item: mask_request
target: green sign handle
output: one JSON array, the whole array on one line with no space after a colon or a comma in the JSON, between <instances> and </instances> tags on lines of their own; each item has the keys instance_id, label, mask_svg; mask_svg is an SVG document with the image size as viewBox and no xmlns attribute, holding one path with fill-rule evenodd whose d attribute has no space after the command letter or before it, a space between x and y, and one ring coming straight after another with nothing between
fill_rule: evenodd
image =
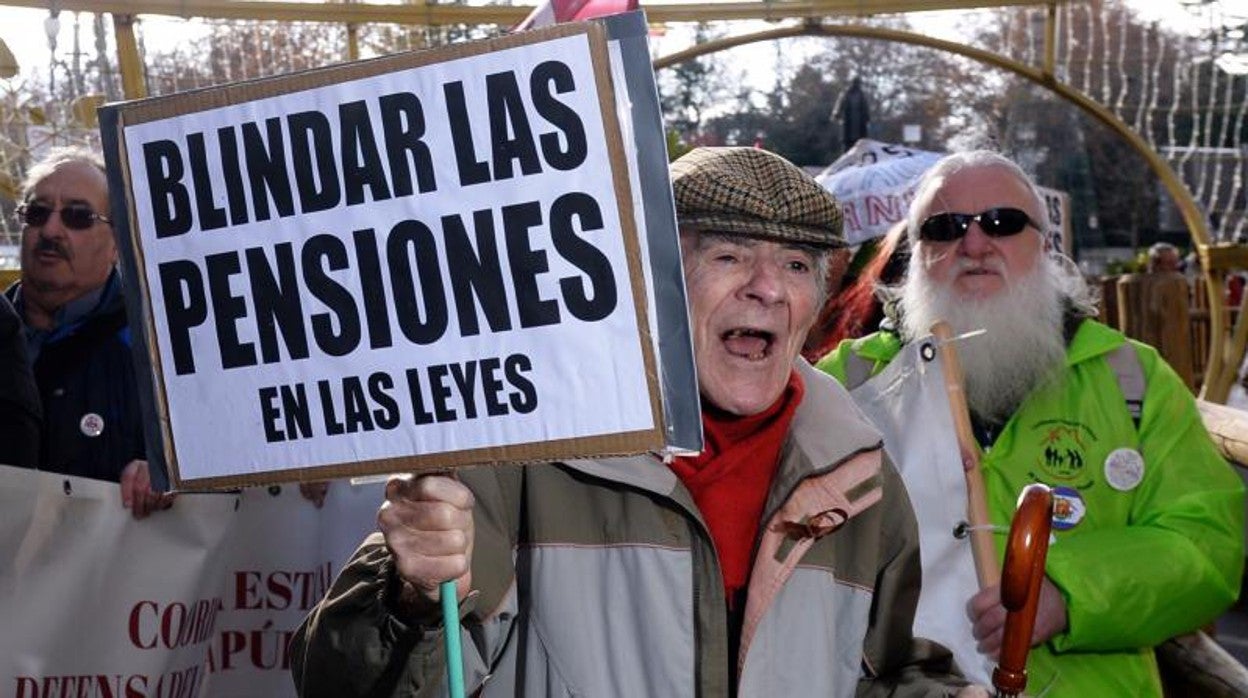
<instances>
[{"instance_id":1,"label":"green sign handle","mask_svg":"<svg viewBox=\"0 0 1248 698\"><path fill-rule=\"evenodd\" d=\"M455 581L441 582L439 589L445 635L445 652L447 665L448 685L450 698L464 698L465 692L464 683L459 612Z\"/></svg>"}]
</instances>

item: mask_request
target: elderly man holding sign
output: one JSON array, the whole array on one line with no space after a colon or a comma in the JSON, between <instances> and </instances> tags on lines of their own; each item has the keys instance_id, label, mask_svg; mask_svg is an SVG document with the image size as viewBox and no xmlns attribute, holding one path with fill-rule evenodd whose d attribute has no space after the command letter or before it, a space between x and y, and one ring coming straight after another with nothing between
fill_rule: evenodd
<instances>
[{"instance_id":1,"label":"elderly man holding sign","mask_svg":"<svg viewBox=\"0 0 1248 698\"><path fill-rule=\"evenodd\" d=\"M707 445L701 455L666 462L655 456L501 467L391 480L379 517L381 533L369 537L294 637L291 665L301 696L442 695L442 625L438 611L438 584L454 579L464 628L464 664L468 693L481 695L750 696L978 693L950 672L947 652L910 634L920 567L914 518L902 484L882 451L878 434L859 414L841 388L797 357L824 298L824 273L829 252L843 245L838 201L792 164L764 150L708 147L692 151L672 166Z\"/></svg>"}]
</instances>

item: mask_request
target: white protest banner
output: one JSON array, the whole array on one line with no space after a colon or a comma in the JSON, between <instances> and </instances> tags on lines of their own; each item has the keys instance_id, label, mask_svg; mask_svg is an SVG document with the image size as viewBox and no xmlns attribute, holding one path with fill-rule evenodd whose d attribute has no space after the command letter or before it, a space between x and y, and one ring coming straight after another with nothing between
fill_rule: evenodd
<instances>
[{"instance_id":1,"label":"white protest banner","mask_svg":"<svg viewBox=\"0 0 1248 698\"><path fill-rule=\"evenodd\" d=\"M979 589L969 537L954 535L967 518L967 493L964 472L939 356L931 336L909 342L882 372L850 392L855 402L883 434L886 449L899 471L914 508L918 526L923 576L913 634L936 641L951 650L961 671L975 683L990 685L992 662L978 652L965 609L967 601Z\"/></svg>"},{"instance_id":2,"label":"white protest banner","mask_svg":"<svg viewBox=\"0 0 1248 698\"><path fill-rule=\"evenodd\" d=\"M816 176L816 180L835 195L843 207L845 240L852 246L885 235L892 226L904 221L921 175L946 154L860 138L854 146ZM1065 192L1038 186L1045 205L1044 232L1053 245L1068 255L1072 253L1069 223L1069 197Z\"/></svg>"},{"instance_id":3,"label":"white protest banner","mask_svg":"<svg viewBox=\"0 0 1248 698\"><path fill-rule=\"evenodd\" d=\"M843 209L844 231L847 243L852 246L885 235L892 225L903 220L914 193L914 186L924 171L944 155L937 153L865 139L860 139L844 154L817 176L816 180L836 196Z\"/></svg>"},{"instance_id":4,"label":"white protest banner","mask_svg":"<svg viewBox=\"0 0 1248 698\"><path fill-rule=\"evenodd\" d=\"M130 308L141 311L156 439L178 487L219 487L474 463L533 460L660 449L665 441L632 201L602 27L591 23L555 27L496 40L398 56L104 108L101 123L113 181L131 284Z\"/></svg>"},{"instance_id":5,"label":"white protest banner","mask_svg":"<svg viewBox=\"0 0 1248 698\"><path fill-rule=\"evenodd\" d=\"M332 482L321 509L313 506L293 485L245 489L241 494L237 526L223 544L228 551L221 577L224 587L223 606L216 617L211 668L206 697L275 698L295 696L287 649L291 637L310 609L322 598L352 552L369 532L375 529L378 506L384 497L382 482L357 487L346 482Z\"/></svg>"},{"instance_id":6,"label":"white protest banner","mask_svg":"<svg viewBox=\"0 0 1248 698\"><path fill-rule=\"evenodd\" d=\"M171 509L137 522L121 507L116 484L0 466L0 619L0 695L21 698L60 698L64 696L111 696L133 698L275 698L295 695L286 648L290 637L312 605L319 601L355 547L374 528L383 485L352 486L345 482L332 482L323 507L318 509L293 487L249 488L238 494L183 494Z\"/></svg>"},{"instance_id":7,"label":"white protest banner","mask_svg":"<svg viewBox=\"0 0 1248 698\"><path fill-rule=\"evenodd\" d=\"M209 670L209 653L221 600L226 550L221 544L236 521L234 495L183 496L176 503L177 514L137 523L121 505L117 484L0 465L0 635L0 694L17 698L60 698L64 696L108 696L182 698L198 697Z\"/></svg>"}]
</instances>

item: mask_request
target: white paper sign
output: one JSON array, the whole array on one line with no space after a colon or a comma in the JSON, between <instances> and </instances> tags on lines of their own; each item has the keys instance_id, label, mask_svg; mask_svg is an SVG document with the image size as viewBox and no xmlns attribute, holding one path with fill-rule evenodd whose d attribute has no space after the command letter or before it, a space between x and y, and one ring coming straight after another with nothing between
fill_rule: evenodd
<instances>
[{"instance_id":1,"label":"white paper sign","mask_svg":"<svg viewBox=\"0 0 1248 698\"><path fill-rule=\"evenodd\" d=\"M216 480L363 462L657 431L653 383L648 378L641 276L632 274L623 211L632 211L623 158L612 158L608 128L589 35L579 34L126 125L124 138L138 246L158 351L158 390L163 394L178 481Z\"/></svg>"}]
</instances>

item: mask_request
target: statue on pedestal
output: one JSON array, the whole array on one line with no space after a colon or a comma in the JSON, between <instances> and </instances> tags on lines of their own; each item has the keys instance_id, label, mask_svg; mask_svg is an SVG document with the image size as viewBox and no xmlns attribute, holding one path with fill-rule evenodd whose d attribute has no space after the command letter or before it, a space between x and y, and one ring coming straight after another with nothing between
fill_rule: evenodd
<instances>
[{"instance_id":1,"label":"statue on pedestal","mask_svg":"<svg viewBox=\"0 0 1248 698\"><path fill-rule=\"evenodd\" d=\"M836 117L842 121L842 144L844 149L848 151L858 139L867 137L870 118L867 97L860 84L860 78L854 78L848 91L844 94L836 111Z\"/></svg>"}]
</instances>

